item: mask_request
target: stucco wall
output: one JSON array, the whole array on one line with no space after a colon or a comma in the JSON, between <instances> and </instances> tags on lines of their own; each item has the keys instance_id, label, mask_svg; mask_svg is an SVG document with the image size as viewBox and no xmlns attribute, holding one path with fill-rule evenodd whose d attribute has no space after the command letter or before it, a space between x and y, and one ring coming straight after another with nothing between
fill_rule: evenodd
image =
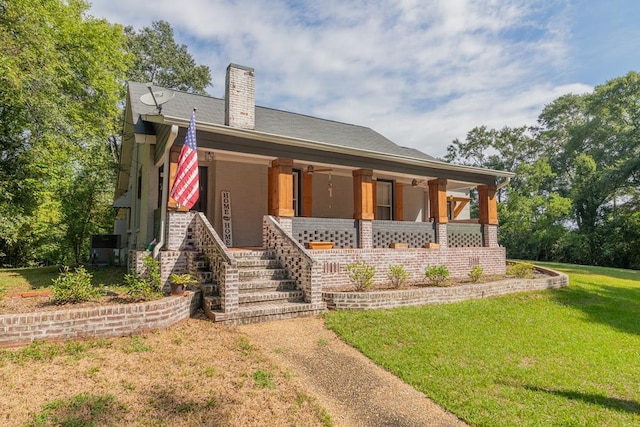
<instances>
[{"instance_id":1,"label":"stucco wall","mask_svg":"<svg viewBox=\"0 0 640 427\"><path fill-rule=\"evenodd\" d=\"M266 165L262 165L222 161L215 161L214 171L209 170L209 174L215 173L215 183L214 194L209 195L215 198L215 206L213 214L215 230L222 236L221 201L220 193L224 190L230 191L231 195L233 246L262 246L262 217L267 214L268 200L268 189L267 185L268 169Z\"/></svg>"},{"instance_id":2,"label":"stucco wall","mask_svg":"<svg viewBox=\"0 0 640 427\"><path fill-rule=\"evenodd\" d=\"M409 221L420 222L424 221L425 203L426 196L424 187L413 187L409 185L405 185L403 188L403 206L404 214L403 221Z\"/></svg>"},{"instance_id":3,"label":"stucco wall","mask_svg":"<svg viewBox=\"0 0 640 427\"><path fill-rule=\"evenodd\" d=\"M352 218L354 213L353 190L353 184L352 177L337 176L333 175L331 178L332 186L332 196L330 199L328 189L329 179L329 175L322 173L315 173L313 176L313 217L326 218Z\"/></svg>"}]
</instances>

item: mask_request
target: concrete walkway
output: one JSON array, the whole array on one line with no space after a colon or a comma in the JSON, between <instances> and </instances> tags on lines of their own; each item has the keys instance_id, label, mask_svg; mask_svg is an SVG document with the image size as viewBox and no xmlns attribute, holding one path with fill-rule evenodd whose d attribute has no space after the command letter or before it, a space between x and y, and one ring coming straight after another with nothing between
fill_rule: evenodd
<instances>
[{"instance_id":1,"label":"concrete walkway","mask_svg":"<svg viewBox=\"0 0 640 427\"><path fill-rule=\"evenodd\" d=\"M265 354L273 360L286 371L294 374L295 381L311 396L315 397L328 412L335 426L466 426L463 422L437 405L429 399L343 342L331 331L325 328L323 318L311 317L262 323L238 327L239 331L248 335L251 341L264 350Z\"/></svg>"}]
</instances>

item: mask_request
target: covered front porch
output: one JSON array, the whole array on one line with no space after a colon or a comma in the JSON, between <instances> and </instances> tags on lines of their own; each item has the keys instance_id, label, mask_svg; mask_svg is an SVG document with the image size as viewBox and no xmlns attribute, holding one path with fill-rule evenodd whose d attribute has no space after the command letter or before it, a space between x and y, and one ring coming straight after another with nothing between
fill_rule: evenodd
<instances>
[{"instance_id":1,"label":"covered front porch","mask_svg":"<svg viewBox=\"0 0 640 427\"><path fill-rule=\"evenodd\" d=\"M403 264L414 281L421 279L426 265L447 265L453 277L465 277L474 266L480 265L487 274L502 274L505 270L505 251L497 243L497 193L496 176L456 170L454 164L442 169L421 167L412 175L410 166L369 169L346 165L346 160L333 164L287 158L200 148L201 167L207 168L201 190L206 200L194 210L201 211L191 220L182 220L181 213L169 199L169 219L167 225L167 251L160 254L166 258L171 251L189 249L207 254L217 283L225 283L219 307L226 313L239 303L224 297L225 292L234 288L234 275L226 277L227 265L232 272L236 253L229 248L257 247L270 252L304 293L304 301L318 303L322 289L348 285L347 265L360 260L376 267L376 281L384 281L389 264ZM469 191L475 187L478 192L478 218L470 218ZM171 155L170 172L175 171L174 160L178 157ZM170 261L164 277L175 271ZM320 243L327 249L313 249Z\"/></svg>"},{"instance_id":2,"label":"covered front porch","mask_svg":"<svg viewBox=\"0 0 640 427\"><path fill-rule=\"evenodd\" d=\"M402 264L410 274L409 281L421 281L426 265L447 265L454 277L465 276L474 265L480 265L487 274L502 274L505 269L505 250L500 247L475 247L339 248L327 250L309 250L292 233L292 227L297 218L265 215L262 222L263 246L258 250L239 249L233 250L227 246L202 212L173 212L169 213L167 249L160 252L161 272L164 280L172 273L189 273L197 276L202 273L202 266L206 265L209 279L203 285L203 290L211 295L205 305L213 320L231 323L244 323L256 318L273 319L316 313L326 309L323 292L350 284L346 266L359 260L376 267L375 282L385 282L389 265ZM375 225L375 220L356 220L359 229ZM280 298L276 304L274 298Z\"/></svg>"},{"instance_id":3,"label":"covered front porch","mask_svg":"<svg viewBox=\"0 0 640 427\"><path fill-rule=\"evenodd\" d=\"M201 201L193 210L203 212L228 247L260 247L264 245L262 223L262 216L270 215L288 223L289 231L296 240L310 250L312 242L322 242L334 249L402 248L497 247L497 230L496 177L457 173L455 177L451 177L451 171L421 168L413 174L410 169L401 171L359 168L342 164L330 164L281 157L275 158L260 155L233 153L217 150L199 149L201 176ZM479 218L471 218L470 191L477 188ZM177 159L177 147L171 155L169 186L173 182ZM170 198L167 206L169 210L177 208Z\"/></svg>"}]
</instances>

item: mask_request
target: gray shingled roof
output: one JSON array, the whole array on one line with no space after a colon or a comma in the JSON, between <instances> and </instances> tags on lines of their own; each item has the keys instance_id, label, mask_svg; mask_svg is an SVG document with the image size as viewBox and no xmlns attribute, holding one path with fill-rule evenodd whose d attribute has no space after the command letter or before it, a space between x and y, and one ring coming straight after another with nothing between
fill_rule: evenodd
<instances>
[{"instance_id":1,"label":"gray shingled roof","mask_svg":"<svg viewBox=\"0 0 640 427\"><path fill-rule=\"evenodd\" d=\"M261 132L293 138L330 144L381 153L409 157L424 160L435 160L435 158L415 149L399 146L380 134L367 127L349 124L263 107L256 106L255 114L256 118L255 130ZM175 97L161 106L163 115L189 120L193 108L197 108L197 122L224 125L224 113L225 103L223 99L175 91ZM148 127L139 117L144 114L153 114L157 113L155 106L148 106L140 102L140 97L149 92L146 84L129 82L129 92L136 133L149 133ZM169 89L153 86L154 92Z\"/></svg>"}]
</instances>

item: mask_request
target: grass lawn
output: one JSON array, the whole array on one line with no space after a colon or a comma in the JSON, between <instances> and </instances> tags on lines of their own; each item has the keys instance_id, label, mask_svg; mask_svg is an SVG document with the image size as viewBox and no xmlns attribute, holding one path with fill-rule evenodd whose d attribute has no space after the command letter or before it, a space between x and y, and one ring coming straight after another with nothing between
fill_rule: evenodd
<instances>
[{"instance_id":1,"label":"grass lawn","mask_svg":"<svg viewBox=\"0 0 640 427\"><path fill-rule=\"evenodd\" d=\"M233 329L202 320L189 319L164 330L159 330L145 335L110 339L93 339L60 343L34 343L20 349L0 349L0 425L4 427L21 426L237 426L281 426L285 425L330 426L331 420L316 400L304 392L291 378L291 374L274 365L247 337Z\"/></svg>"},{"instance_id":2,"label":"grass lawn","mask_svg":"<svg viewBox=\"0 0 640 427\"><path fill-rule=\"evenodd\" d=\"M640 425L640 271L553 264L544 264L570 274L570 286L560 290L525 293L497 298L442 305L358 312L332 311L326 317L327 325L370 358L472 425L478 426L549 425L582 426L623 426Z\"/></svg>"},{"instance_id":3,"label":"grass lawn","mask_svg":"<svg viewBox=\"0 0 640 427\"><path fill-rule=\"evenodd\" d=\"M8 269L0 269L0 289L4 289L6 293L15 293L36 290L43 290L50 289L53 280L59 276L59 271L57 266L39 267ZM104 285L112 287L121 285L126 271L126 267L87 267L87 270L93 275L92 282L95 285Z\"/></svg>"}]
</instances>

